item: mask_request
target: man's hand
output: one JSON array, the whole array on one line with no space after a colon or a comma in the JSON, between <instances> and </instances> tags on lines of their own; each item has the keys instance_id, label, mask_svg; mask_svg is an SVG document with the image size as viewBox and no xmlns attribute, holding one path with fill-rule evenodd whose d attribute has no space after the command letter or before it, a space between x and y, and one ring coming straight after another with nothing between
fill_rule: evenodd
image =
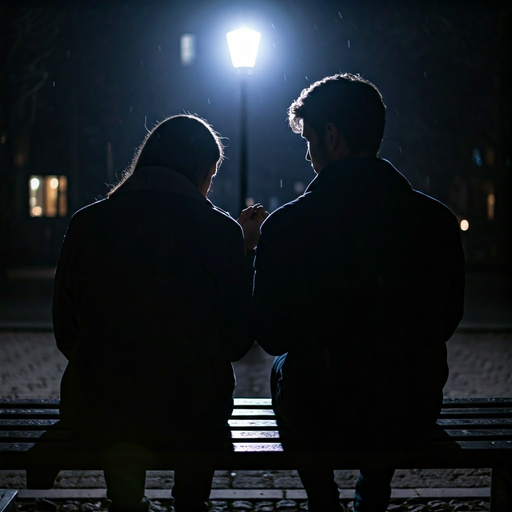
<instances>
[{"instance_id":1,"label":"man's hand","mask_svg":"<svg viewBox=\"0 0 512 512\"><path fill-rule=\"evenodd\" d=\"M246 252L253 249L257 246L260 234L260 228L263 221L267 218L269 214L260 203L254 205L247 208L242 211L237 221L242 227L244 234L244 244Z\"/></svg>"}]
</instances>

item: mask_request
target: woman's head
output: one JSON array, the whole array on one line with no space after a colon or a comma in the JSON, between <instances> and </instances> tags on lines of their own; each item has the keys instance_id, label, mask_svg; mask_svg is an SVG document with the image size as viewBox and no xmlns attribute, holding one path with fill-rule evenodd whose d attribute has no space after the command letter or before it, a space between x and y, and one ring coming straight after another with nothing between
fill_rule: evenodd
<instances>
[{"instance_id":1,"label":"woman's head","mask_svg":"<svg viewBox=\"0 0 512 512\"><path fill-rule=\"evenodd\" d=\"M125 180L140 168L152 166L166 167L181 174L194 184L198 189L205 193L208 189L211 177L221 165L224 155L224 149L219 136L206 121L196 116L188 114L180 114L168 118L160 122L149 132L136 152L131 164L120 183L111 190L109 195L119 188Z\"/></svg>"}]
</instances>

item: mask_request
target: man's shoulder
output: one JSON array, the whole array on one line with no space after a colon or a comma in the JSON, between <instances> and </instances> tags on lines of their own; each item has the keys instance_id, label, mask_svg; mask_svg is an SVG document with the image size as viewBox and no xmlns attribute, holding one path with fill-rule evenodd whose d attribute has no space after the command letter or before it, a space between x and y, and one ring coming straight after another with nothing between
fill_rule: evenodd
<instances>
[{"instance_id":1,"label":"man's shoulder","mask_svg":"<svg viewBox=\"0 0 512 512\"><path fill-rule=\"evenodd\" d=\"M453 212L446 204L439 200L425 193L415 189L413 189L413 196L417 206L424 214L442 218L443 219L451 219L456 220L455 214Z\"/></svg>"},{"instance_id":2,"label":"man's shoulder","mask_svg":"<svg viewBox=\"0 0 512 512\"><path fill-rule=\"evenodd\" d=\"M278 226L282 226L296 221L298 215L302 214L309 207L312 192L307 192L294 200L284 204L271 213L267 219L263 223L262 228L267 230L272 229Z\"/></svg>"}]
</instances>

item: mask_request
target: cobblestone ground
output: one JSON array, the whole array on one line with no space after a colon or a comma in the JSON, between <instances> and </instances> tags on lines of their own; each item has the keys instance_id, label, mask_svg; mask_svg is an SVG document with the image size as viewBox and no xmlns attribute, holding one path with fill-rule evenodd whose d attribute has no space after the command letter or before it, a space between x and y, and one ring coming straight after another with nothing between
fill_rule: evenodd
<instances>
[{"instance_id":1,"label":"cobblestone ground","mask_svg":"<svg viewBox=\"0 0 512 512\"><path fill-rule=\"evenodd\" d=\"M484 332L460 332L455 334L448 344L450 375L445 391L447 397L512 396L512 333ZM24 398L35 397L58 397L60 379L65 367L65 360L56 348L52 332L0 331L0 396ZM489 487L491 472L487 469L472 470L397 470L392 484L394 489L423 488L468 488ZM213 489L302 489L296 471L217 471L213 485ZM236 396L269 396L268 377L272 358L256 346L235 366L237 377ZM257 500L211 501L214 512L275 512L299 512L306 508L306 502L299 500L261 501ZM393 503L388 510L396 512L404 511L411 512L488 510L488 502L477 500L423 500L413 499ZM103 500L17 500L21 512L45 510L93 512L106 506ZM65 489L104 488L102 473L89 471L79 472L64 471L57 478L56 488ZM172 472L153 472L148 472L147 489L168 489L172 487ZM24 472L0 471L0 488L14 488L21 489L25 487ZM354 471L337 471L336 477L341 489L352 489L358 474ZM154 512L163 512L172 508L169 500L155 500L152 505ZM351 510L351 501L343 500L347 510Z\"/></svg>"}]
</instances>

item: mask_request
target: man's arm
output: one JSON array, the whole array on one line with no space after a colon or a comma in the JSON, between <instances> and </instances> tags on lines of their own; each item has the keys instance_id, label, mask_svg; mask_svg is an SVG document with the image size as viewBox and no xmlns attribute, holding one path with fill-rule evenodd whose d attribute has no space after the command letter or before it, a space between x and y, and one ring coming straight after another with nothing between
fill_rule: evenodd
<instances>
[{"instance_id":1,"label":"man's arm","mask_svg":"<svg viewBox=\"0 0 512 512\"><path fill-rule=\"evenodd\" d=\"M261 234L256 252L253 294L255 313L255 325L256 339L265 351L272 355L280 355L288 352L291 347L291 341L296 341L300 335L301 315L301 303L303 291L300 286L300 280L297 274L299 264L294 253L295 248L287 235L287 231L282 222L282 212L276 212L262 225Z\"/></svg>"}]
</instances>

